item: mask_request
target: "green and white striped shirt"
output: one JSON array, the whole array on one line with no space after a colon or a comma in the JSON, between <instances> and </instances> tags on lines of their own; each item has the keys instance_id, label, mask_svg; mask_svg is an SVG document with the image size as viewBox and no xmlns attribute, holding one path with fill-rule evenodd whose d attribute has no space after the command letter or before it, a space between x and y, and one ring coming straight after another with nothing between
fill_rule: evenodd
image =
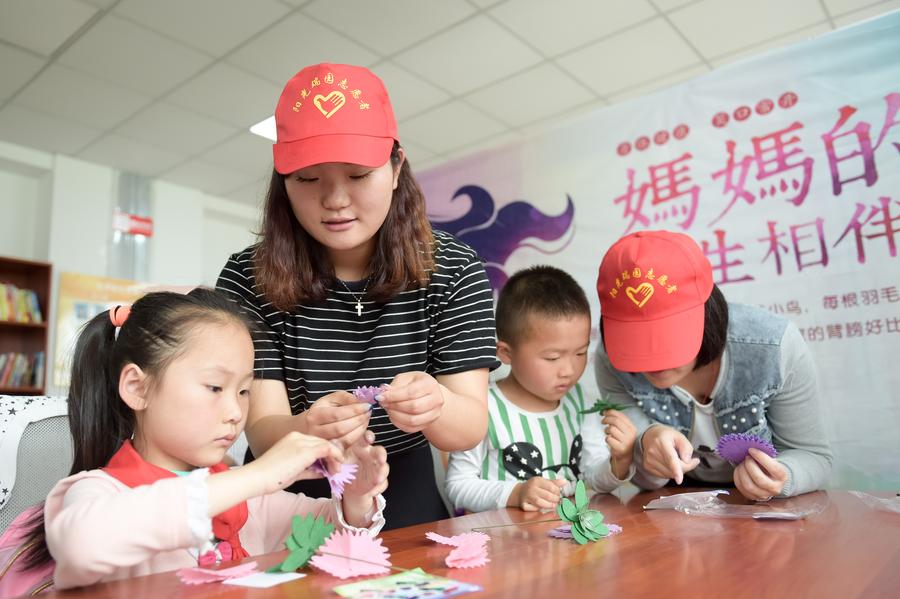
<instances>
[{"instance_id":1,"label":"green and white striped shirt","mask_svg":"<svg viewBox=\"0 0 900 599\"><path fill-rule=\"evenodd\" d=\"M585 416L580 412L586 408L582 388L578 383L561 399L558 407L552 411L536 413L523 410L505 398L495 383L489 387L488 406L489 418L487 437L472 450L451 453L447 477L447 490L450 500L456 507L472 511L481 511L505 507L509 495L516 484L538 475L551 479L565 478L572 483L578 479L582 447L581 428Z\"/></svg>"}]
</instances>

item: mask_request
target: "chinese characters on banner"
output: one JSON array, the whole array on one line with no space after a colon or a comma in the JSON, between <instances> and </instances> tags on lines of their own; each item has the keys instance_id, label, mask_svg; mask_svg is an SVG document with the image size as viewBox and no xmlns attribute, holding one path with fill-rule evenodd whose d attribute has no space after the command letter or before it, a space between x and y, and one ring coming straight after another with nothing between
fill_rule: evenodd
<instances>
[{"instance_id":1,"label":"chinese characters on banner","mask_svg":"<svg viewBox=\"0 0 900 599\"><path fill-rule=\"evenodd\" d=\"M433 223L466 223L478 217L490 228L505 205L527 203L543 218L574 212L569 230L542 237L530 234L514 238L508 229L525 230L510 223L483 238L514 240L500 264L488 263L508 275L530 264L550 263L568 270L590 293L596 323L600 306L593 291L601 255L620 235L643 229L671 229L691 235L713 264L715 280L729 301L755 304L794 321L810 347L820 372L821 402L835 457L833 485L856 488L900 488L900 461L884 459L896 451L896 422L900 421L900 279L900 58L900 16L897 12L714 72L669 89L587 114L570 123L524 141L445 164L419 175ZM458 192L475 188L490 196L492 210L484 212L474 196ZM588 389L597 389L589 369L582 382Z\"/></svg>"}]
</instances>

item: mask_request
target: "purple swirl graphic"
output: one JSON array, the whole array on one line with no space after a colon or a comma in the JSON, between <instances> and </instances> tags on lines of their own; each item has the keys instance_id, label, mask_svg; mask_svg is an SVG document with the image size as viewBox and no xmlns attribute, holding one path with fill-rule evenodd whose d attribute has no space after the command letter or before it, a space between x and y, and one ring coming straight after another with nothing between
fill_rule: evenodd
<instances>
[{"instance_id":1,"label":"purple swirl graphic","mask_svg":"<svg viewBox=\"0 0 900 599\"><path fill-rule=\"evenodd\" d=\"M564 212L556 216L547 215L525 201L514 201L502 207L499 211L495 210L495 203L488 190L476 185L467 185L458 189L451 198L451 202L462 196L468 196L471 202L471 209L459 219L442 222L432 220L435 227L452 234L475 249L484 260L488 278L494 290L499 290L509 278L503 267L512 253L520 247L532 247L544 253L555 253L561 251L564 247L551 251L526 243L527 239L534 238L545 241L554 241L563 237L572 228L574 216L574 204L570 196L566 195L567 203Z\"/></svg>"}]
</instances>

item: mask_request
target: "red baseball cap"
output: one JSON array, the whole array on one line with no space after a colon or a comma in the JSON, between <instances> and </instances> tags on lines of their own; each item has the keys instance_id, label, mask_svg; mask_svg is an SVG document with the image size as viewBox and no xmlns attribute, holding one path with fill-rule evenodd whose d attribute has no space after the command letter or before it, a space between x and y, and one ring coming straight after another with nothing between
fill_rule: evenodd
<instances>
[{"instance_id":1,"label":"red baseball cap","mask_svg":"<svg viewBox=\"0 0 900 599\"><path fill-rule=\"evenodd\" d=\"M374 167L381 166L388 161L394 141L398 139L397 126L387 91L382 81L368 69L358 66L322 63L304 68L288 81L281 95L275 111L277 141L273 146L275 170L281 174L287 174L308 166L328 162L341 162Z\"/></svg>"},{"instance_id":2,"label":"red baseball cap","mask_svg":"<svg viewBox=\"0 0 900 599\"><path fill-rule=\"evenodd\" d=\"M653 372L682 366L692 361L699 352L704 330L704 304L712 292L713 284L711 264L696 243L688 235L666 231L641 231L621 238L608 249L600 265L597 287L601 308L605 349L612 365L618 370L628 372Z\"/></svg>"}]
</instances>

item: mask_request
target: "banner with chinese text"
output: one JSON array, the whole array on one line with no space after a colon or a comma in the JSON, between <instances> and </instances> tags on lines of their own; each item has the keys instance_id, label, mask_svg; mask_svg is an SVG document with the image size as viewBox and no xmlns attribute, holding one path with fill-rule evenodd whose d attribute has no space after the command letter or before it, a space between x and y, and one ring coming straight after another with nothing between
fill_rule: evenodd
<instances>
[{"instance_id":1,"label":"banner with chinese text","mask_svg":"<svg viewBox=\"0 0 900 599\"><path fill-rule=\"evenodd\" d=\"M641 229L670 229L690 234L703 248L714 267L715 280L730 301L759 305L796 323L812 350L820 372L821 400L835 456L834 487L892 489L900 486L897 438L900 425L900 262L896 259L900 233L900 11L723 69L667 90L585 115L566 125L523 142L442 165L419 175L433 223L473 245L481 253L495 289L515 270L537 263L550 263L569 271L590 293L596 322L600 308L594 290L598 265L605 250L621 235ZM590 368L583 381L596 393Z\"/></svg>"}]
</instances>

